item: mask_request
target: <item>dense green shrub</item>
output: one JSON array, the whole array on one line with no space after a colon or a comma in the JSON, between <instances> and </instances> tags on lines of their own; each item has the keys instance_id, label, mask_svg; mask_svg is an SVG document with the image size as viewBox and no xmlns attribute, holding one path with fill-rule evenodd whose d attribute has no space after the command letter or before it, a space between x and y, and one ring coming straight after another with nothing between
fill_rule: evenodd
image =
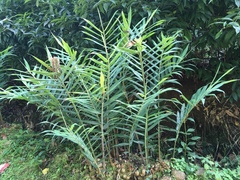
<instances>
[{"instance_id":1,"label":"dense green shrub","mask_svg":"<svg viewBox=\"0 0 240 180\"><path fill-rule=\"evenodd\" d=\"M10 56L14 56L13 55L11 51L11 47L7 47L9 48L4 49L6 50L0 51L0 86L1 88L5 88L5 87L7 84L9 78L7 68L9 68L9 63L6 59Z\"/></svg>"},{"instance_id":2,"label":"dense green shrub","mask_svg":"<svg viewBox=\"0 0 240 180\"><path fill-rule=\"evenodd\" d=\"M80 49L84 43L82 31L82 26L84 22L83 18L89 18L94 20L97 14L96 9L93 12L92 6L95 1L75 1L53 0L49 1L41 0L19 0L15 1L7 0L1 0L0 3L1 8L0 15L1 22L0 29L0 48L5 48L9 46L13 46L14 53L21 59L29 54L38 55L39 57L44 56L44 45L52 46L56 45L52 34L66 38L68 42L72 44L75 49Z\"/></svg>"}]
</instances>

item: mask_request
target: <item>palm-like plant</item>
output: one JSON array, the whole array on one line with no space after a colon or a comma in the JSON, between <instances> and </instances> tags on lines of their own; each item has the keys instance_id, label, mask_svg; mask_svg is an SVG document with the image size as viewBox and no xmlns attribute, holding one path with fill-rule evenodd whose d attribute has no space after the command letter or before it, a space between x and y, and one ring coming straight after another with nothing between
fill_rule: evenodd
<instances>
[{"instance_id":1,"label":"palm-like plant","mask_svg":"<svg viewBox=\"0 0 240 180\"><path fill-rule=\"evenodd\" d=\"M16 99L22 99L34 104L38 105L47 120L53 125L51 130L47 130L44 132L50 135L59 136L74 142L80 146L83 154L88 162L93 166L100 170L97 159L101 157L104 171L106 168L105 158L112 155L117 156L120 146L130 157L134 148L141 153L146 166L149 162L151 152L157 149L159 158L161 158L161 151L160 147L161 143L162 121L167 120L174 120L170 117L176 115L164 105L166 101L173 102L174 100L170 98L166 99L163 94L169 91L179 91L170 85L179 82L172 77L175 75L180 75L183 68L182 63L187 51L187 46L184 50L178 47L181 42L176 40L178 33L168 37L165 36L161 33L159 28L163 21L159 21L149 27L149 24L155 12L147 19L143 19L136 25L131 25L132 16L130 11L127 19L123 13L121 22L119 18L112 17L109 23L103 25L99 28L86 19L88 25L84 27L84 32L88 40L96 44L94 48L81 52L79 56L64 40L56 38L56 40L63 50L52 49L52 53L47 47L48 61L46 62L34 57L42 65L31 68L25 59L25 65L26 71L19 71L19 80L23 82L24 86L12 87L1 91L1 98ZM209 91L196 99L199 101L213 91ZM217 90L223 84L217 83L213 90ZM186 112L186 116L182 116L185 120L188 115Z\"/></svg>"},{"instance_id":2,"label":"palm-like plant","mask_svg":"<svg viewBox=\"0 0 240 180\"><path fill-rule=\"evenodd\" d=\"M185 158L187 156L187 152L191 153L192 149L189 147L195 145L195 141L201 138L196 136L190 138L190 140L188 140L188 136L191 136L194 129L190 128L186 128L188 127L186 125L188 120L194 122L194 119L190 118L189 115L192 110L201 102L203 106L205 103L205 98L211 96L217 97L215 93L217 92L220 93L224 93L224 91L220 89L222 85L236 81L236 79L229 80L227 81L222 81L223 77L230 73L233 69L234 68L232 68L225 72L222 76L217 79L216 80L220 67L221 66L219 66L215 76L211 83L208 84L198 89L197 92L192 95L191 99L188 99L183 95L180 96L187 102L185 103L180 103L179 111L177 111L176 118L176 127L173 131L177 133L176 134L175 138L169 139L170 141L174 141L174 145L172 146L174 147L169 150L173 150L173 159L175 156L175 154L177 150L177 142L179 139L179 135L181 134L184 136L185 140L181 142L181 143L183 147L178 149L184 150L184 154ZM180 130L182 126L184 126L184 130Z\"/></svg>"},{"instance_id":3,"label":"palm-like plant","mask_svg":"<svg viewBox=\"0 0 240 180\"><path fill-rule=\"evenodd\" d=\"M160 21L148 28L148 24L154 14L147 20L144 19L137 24L129 33L129 38L127 43L132 42L133 45L130 50L128 47L117 47L126 57L127 61L127 66L126 70L128 73L128 78L125 83L129 85L126 90L129 94L133 94L136 98L133 103L123 103L125 107L126 113L121 113L125 116L126 122L126 128L124 129L127 133L128 140L126 144L128 145L128 153L132 153L130 149L134 144L137 144L140 152L145 154L146 165L148 163L149 155L149 151L155 149L154 144L156 144L155 140L159 137L158 147L160 147L160 136L161 132L159 127L161 122L169 118L172 113L163 106L166 99L160 96L168 91L172 91L177 89L164 87L167 83L177 83L177 81L171 77L175 74L179 75L179 71L181 68L180 64L186 52L185 50L181 55L179 49L175 45L180 42L175 41L177 34L170 37L166 37L162 34L156 41L152 41L152 44L146 43L146 40L150 38L160 28L157 26L164 22ZM130 20L127 21L123 14L123 22L124 30L131 28ZM159 159L160 157L160 149L159 150ZM142 152L142 147L145 150ZM151 130L153 133L150 134Z\"/></svg>"}]
</instances>

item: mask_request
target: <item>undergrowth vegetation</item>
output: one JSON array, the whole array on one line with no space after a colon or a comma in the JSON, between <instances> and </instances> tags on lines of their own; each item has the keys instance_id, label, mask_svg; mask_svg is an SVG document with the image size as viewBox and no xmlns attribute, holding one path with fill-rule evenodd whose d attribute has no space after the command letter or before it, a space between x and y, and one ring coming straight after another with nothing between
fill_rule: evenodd
<instances>
[{"instance_id":1,"label":"undergrowth vegetation","mask_svg":"<svg viewBox=\"0 0 240 180\"><path fill-rule=\"evenodd\" d=\"M156 178L157 174L164 174L160 167L153 170L152 164L161 163L168 167L168 163L162 161L168 155L173 158L182 156L187 160L191 157L196 157L192 148L200 138L194 135L194 126L189 126L188 122L194 123L194 119L189 116L190 112L200 103L204 105L206 97L211 96L217 97L214 93L223 93L221 86L236 80L222 81L223 76L231 73L232 69L227 70L220 78L216 74L212 82L197 90L189 100L184 96L178 88L178 77L181 77L183 71L192 70L185 63L185 58L189 50L182 41L178 41L179 32L167 36L160 30L164 21L161 20L151 24L155 11L147 18L144 18L132 25L132 14L130 9L127 18L123 12L120 16L116 15L106 24L101 22L101 26L97 27L90 20L85 20L84 33L87 40L95 44L94 48L87 48L79 53L71 48L66 41L55 36L55 39L61 48L46 48L48 59L44 60L34 57L38 63L33 67L24 59L25 70L17 70L16 75L23 85L10 87L1 90L1 99L12 99L24 100L31 104L35 104L41 112L43 121L41 123L50 125L50 129L44 130L43 135L49 135L73 142L79 146L79 162L82 167L95 172L87 177L93 179L99 178L104 179L108 178L129 179L135 177ZM180 98L165 96L170 92L176 92ZM166 141L162 138L163 133L169 135ZM164 143L167 143L169 147L166 152ZM126 163L123 159L131 161Z\"/></svg>"},{"instance_id":2,"label":"undergrowth vegetation","mask_svg":"<svg viewBox=\"0 0 240 180\"><path fill-rule=\"evenodd\" d=\"M1 162L8 162L11 164L5 172L1 174L1 179L34 179L38 180L49 179L79 179L85 176L81 172L81 164L79 164L79 151L77 147L70 143L61 143L56 139L52 139L51 137L43 136L41 134L33 132L29 130L23 130L21 124L13 124L8 127L3 128L0 130L1 136L0 147L1 149L0 154L0 158Z\"/></svg>"},{"instance_id":3,"label":"undergrowth vegetation","mask_svg":"<svg viewBox=\"0 0 240 180\"><path fill-rule=\"evenodd\" d=\"M29 179L33 180L62 179L60 180L68 179L72 180L81 179L95 179L95 171L89 171L86 164L82 161L82 157L80 154L79 148L68 142L61 142L57 139L46 136L27 130L23 130L20 124L13 124L0 130L1 137L0 146L1 150L0 155L1 162L9 162L10 165L6 171L1 174L1 179ZM214 162L209 156L201 159L203 166L201 168L196 164L192 162L186 162L184 158L173 159L169 162L165 161L165 165L162 163L156 163L154 167L151 167L151 170L159 168L159 172L155 174L155 178L160 179L164 174L166 178L170 174L171 170L178 170L186 173L188 179L192 180L201 179L225 179L234 180L238 178L239 167L234 169L230 167L220 167L220 163ZM117 167L114 166L108 169L109 173L113 176L109 176L105 179L115 179L114 174L116 177ZM135 171L134 175L141 174L144 168L140 168ZM122 163L121 166L125 165L127 172L130 167L130 164ZM139 177L138 179L143 179L146 177Z\"/></svg>"}]
</instances>

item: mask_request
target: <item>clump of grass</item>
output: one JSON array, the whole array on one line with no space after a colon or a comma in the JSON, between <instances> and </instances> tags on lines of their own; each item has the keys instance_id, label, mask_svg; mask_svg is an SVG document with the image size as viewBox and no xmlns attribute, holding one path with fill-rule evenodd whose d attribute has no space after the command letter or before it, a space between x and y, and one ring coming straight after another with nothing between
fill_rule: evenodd
<instances>
[{"instance_id":1,"label":"clump of grass","mask_svg":"<svg viewBox=\"0 0 240 180\"><path fill-rule=\"evenodd\" d=\"M77 179L81 178L83 170L82 165L79 158L73 157L80 154L76 151L78 151L75 146L72 146L72 143L66 142L61 143L56 140L50 138L28 130L23 130L21 125L16 125L12 124L14 125L0 129L1 138L0 145L0 163L10 162L10 166L0 175L0 179L19 179L19 178L28 180L35 179L33 180L40 179L42 180L47 179ZM45 175L43 169L48 170ZM66 143L68 143L67 147Z\"/></svg>"},{"instance_id":2,"label":"clump of grass","mask_svg":"<svg viewBox=\"0 0 240 180\"><path fill-rule=\"evenodd\" d=\"M35 175L40 176L41 171L39 171L38 166L41 162L36 155L36 148L38 148L39 147L34 147L37 140L29 142L33 138L33 134L27 131L23 131L21 128L21 125L13 125L7 128L2 128L0 132L1 132L2 139L0 142L0 147L1 151L0 156L0 163L2 163L9 162L10 164L9 168L7 168L1 176L1 179L19 179L17 178L21 177L24 179L32 179L36 177L37 176Z\"/></svg>"}]
</instances>

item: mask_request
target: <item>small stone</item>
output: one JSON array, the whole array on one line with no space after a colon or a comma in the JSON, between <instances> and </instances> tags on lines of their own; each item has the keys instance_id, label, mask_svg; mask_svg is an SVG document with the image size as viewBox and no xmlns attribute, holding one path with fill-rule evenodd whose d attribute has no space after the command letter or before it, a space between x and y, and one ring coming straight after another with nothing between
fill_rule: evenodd
<instances>
[{"instance_id":1,"label":"small stone","mask_svg":"<svg viewBox=\"0 0 240 180\"><path fill-rule=\"evenodd\" d=\"M138 170L136 172L135 170L135 175L137 178L140 174Z\"/></svg>"},{"instance_id":2,"label":"small stone","mask_svg":"<svg viewBox=\"0 0 240 180\"><path fill-rule=\"evenodd\" d=\"M127 175L125 173L123 176L123 179L127 179Z\"/></svg>"},{"instance_id":3,"label":"small stone","mask_svg":"<svg viewBox=\"0 0 240 180\"><path fill-rule=\"evenodd\" d=\"M172 176L177 180L185 180L186 178L186 176L184 172L177 170L173 170L172 172Z\"/></svg>"},{"instance_id":4,"label":"small stone","mask_svg":"<svg viewBox=\"0 0 240 180\"><path fill-rule=\"evenodd\" d=\"M146 175L146 171L143 167L141 174L141 176L145 176Z\"/></svg>"},{"instance_id":5,"label":"small stone","mask_svg":"<svg viewBox=\"0 0 240 180\"><path fill-rule=\"evenodd\" d=\"M124 169L123 167L121 170L122 173L125 173L126 171L125 167Z\"/></svg>"},{"instance_id":6,"label":"small stone","mask_svg":"<svg viewBox=\"0 0 240 180\"><path fill-rule=\"evenodd\" d=\"M196 171L196 175L199 176L204 176L204 172L205 172L204 168L200 168Z\"/></svg>"},{"instance_id":7,"label":"small stone","mask_svg":"<svg viewBox=\"0 0 240 180\"><path fill-rule=\"evenodd\" d=\"M171 180L173 179L169 176L164 176L159 180Z\"/></svg>"}]
</instances>

